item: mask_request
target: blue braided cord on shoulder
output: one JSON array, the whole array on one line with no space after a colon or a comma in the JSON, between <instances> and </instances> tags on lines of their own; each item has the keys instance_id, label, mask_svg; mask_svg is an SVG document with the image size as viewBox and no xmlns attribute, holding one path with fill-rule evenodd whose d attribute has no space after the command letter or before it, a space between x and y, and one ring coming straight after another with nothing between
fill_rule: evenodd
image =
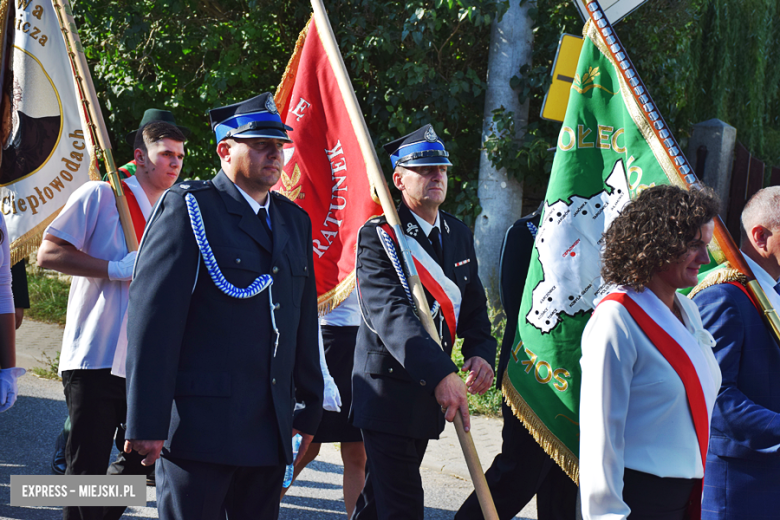
<instances>
[{"instance_id":1,"label":"blue braided cord on shoulder","mask_svg":"<svg viewBox=\"0 0 780 520\"><path fill-rule=\"evenodd\" d=\"M272 356L276 356L279 343L280 333L275 321L275 311L277 307L273 301L271 287L273 283L273 278L267 274L260 276L246 288L242 289L236 287L226 280L219 267L207 239L201 213L196 198L188 192L185 197L188 213L197 244L210 276L218 288L224 293L232 297L242 299L253 297L267 288L268 290L271 322L275 335L274 352Z\"/></svg>"},{"instance_id":2,"label":"blue braided cord on shoulder","mask_svg":"<svg viewBox=\"0 0 780 520\"><path fill-rule=\"evenodd\" d=\"M527 227L531 234L533 238L535 238L538 232L538 228L537 227L533 222L529 221L527 222L526 223Z\"/></svg>"},{"instance_id":3,"label":"blue braided cord on shoulder","mask_svg":"<svg viewBox=\"0 0 780 520\"><path fill-rule=\"evenodd\" d=\"M267 274L260 276L246 288L241 289L236 287L226 280L219 267L207 239L201 213L197 202L194 196L188 193L185 197L186 203L191 224L198 247L211 277L214 282L221 291L231 297L243 299L252 297L260 293L272 284L273 280L271 276Z\"/></svg>"},{"instance_id":4,"label":"blue braided cord on shoulder","mask_svg":"<svg viewBox=\"0 0 780 520\"><path fill-rule=\"evenodd\" d=\"M377 228L381 242L382 241L389 258L398 276L407 297L415 313L419 315L418 310L413 300L411 292L399 258L396 252L394 242L387 232L380 228ZM441 305L435 300L431 313L432 317L435 317L439 310Z\"/></svg>"}]
</instances>

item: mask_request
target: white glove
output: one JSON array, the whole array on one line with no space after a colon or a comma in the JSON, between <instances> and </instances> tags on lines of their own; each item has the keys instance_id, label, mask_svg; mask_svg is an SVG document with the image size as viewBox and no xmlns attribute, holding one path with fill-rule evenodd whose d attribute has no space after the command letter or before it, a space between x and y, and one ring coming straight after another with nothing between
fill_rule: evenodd
<instances>
[{"instance_id":1,"label":"white glove","mask_svg":"<svg viewBox=\"0 0 780 520\"><path fill-rule=\"evenodd\" d=\"M108 266L108 276L111 281L130 281L132 278L133 268L137 252L138 251L132 251L125 256L121 261L109 261Z\"/></svg>"},{"instance_id":2,"label":"white glove","mask_svg":"<svg viewBox=\"0 0 780 520\"><path fill-rule=\"evenodd\" d=\"M323 376L324 382L323 410L335 412L340 412L342 403L339 390L335 383L334 379L329 375Z\"/></svg>"},{"instance_id":3,"label":"white glove","mask_svg":"<svg viewBox=\"0 0 780 520\"><path fill-rule=\"evenodd\" d=\"M318 325L319 354L321 371L324 382L323 405L323 409L327 411L340 412L342 403L339 390L334 380L330 374L325 357L324 346L321 330L321 325Z\"/></svg>"},{"instance_id":4,"label":"white glove","mask_svg":"<svg viewBox=\"0 0 780 520\"><path fill-rule=\"evenodd\" d=\"M3 412L12 407L16 400L17 396L17 378L25 374L26 370L20 367L11 367L13 368L0 369L0 412Z\"/></svg>"}]
</instances>

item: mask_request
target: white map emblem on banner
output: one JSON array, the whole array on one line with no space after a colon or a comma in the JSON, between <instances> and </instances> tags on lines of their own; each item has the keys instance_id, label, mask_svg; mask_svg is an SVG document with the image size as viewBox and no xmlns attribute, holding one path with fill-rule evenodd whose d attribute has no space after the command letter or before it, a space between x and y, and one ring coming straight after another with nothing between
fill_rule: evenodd
<instances>
[{"instance_id":1,"label":"white map emblem on banner","mask_svg":"<svg viewBox=\"0 0 780 520\"><path fill-rule=\"evenodd\" d=\"M600 263L591 259L599 258L603 246L600 239L596 242L593 237L600 237L630 199L624 164L622 158L616 162L610 175L605 183L610 190L604 190L589 198L575 196L571 198L571 205L561 201L545 206L544 217L535 240L535 245L545 278L533 289L533 304L527 316L528 323L548 334L559 322L562 314L573 315L593 309L593 301L601 284ZM580 291L571 291L578 286Z\"/></svg>"}]
</instances>

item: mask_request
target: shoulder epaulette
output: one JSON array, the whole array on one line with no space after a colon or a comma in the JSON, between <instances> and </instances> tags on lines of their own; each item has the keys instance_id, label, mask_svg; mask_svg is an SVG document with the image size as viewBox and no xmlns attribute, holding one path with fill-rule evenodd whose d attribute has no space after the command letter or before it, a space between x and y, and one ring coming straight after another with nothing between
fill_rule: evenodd
<instances>
[{"instance_id":1,"label":"shoulder epaulette","mask_svg":"<svg viewBox=\"0 0 780 520\"><path fill-rule=\"evenodd\" d=\"M442 214L449 218L450 220L458 223L462 225L467 227L465 223L461 220L455 216L445 211L441 210L440 210Z\"/></svg>"},{"instance_id":2,"label":"shoulder epaulette","mask_svg":"<svg viewBox=\"0 0 780 520\"><path fill-rule=\"evenodd\" d=\"M747 287L747 277L737 270L732 268L727 262L722 265L722 267L714 269L698 284L691 291L688 296L689 298L693 298L697 293L711 286L719 284L736 282L746 287Z\"/></svg>"},{"instance_id":3,"label":"shoulder epaulette","mask_svg":"<svg viewBox=\"0 0 780 520\"><path fill-rule=\"evenodd\" d=\"M276 191L270 191L271 196L273 196L275 201L282 203L285 203L291 206L304 213L306 213L306 211L298 205L285 196L280 193Z\"/></svg>"},{"instance_id":4,"label":"shoulder epaulette","mask_svg":"<svg viewBox=\"0 0 780 520\"><path fill-rule=\"evenodd\" d=\"M171 191L172 190L183 192L194 192L199 191L210 188L212 185L211 181L202 181L194 180L192 181L185 181L178 183L171 187Z\"/></svg>"}]
</instances>

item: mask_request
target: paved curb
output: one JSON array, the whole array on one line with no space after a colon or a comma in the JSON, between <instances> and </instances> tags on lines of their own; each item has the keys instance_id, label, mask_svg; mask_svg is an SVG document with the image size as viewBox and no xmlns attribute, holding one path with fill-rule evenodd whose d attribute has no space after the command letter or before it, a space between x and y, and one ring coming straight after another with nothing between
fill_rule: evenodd
<instances>
[{"instance_id":1,"label":"paved curb","mask_svg":"<svg viewBox=\"0 0 780 520\"><path fill-rule=\"evenodd\" d=\"M430 469L456 476L463 479L470 480L470 475L453 423L447 423L438 441L430 441L422 465ZM501 432L503 423L502 419L483 416L471 416L471 433L484 472L489 468L494 458L501 450L502 439Z\"/></svg>"},{"instance_id":2,"label":"paved curb","mask_svg":"<svg viewBox=\"0 0 780 520\"><path fill-rule=\"evenodd\" d=\"M51 324L35 321L25 318L21 326L16 332L16 344L17 366L29 369L33 367L44 367L46 363L44 354L53 359L61 349L64 327L56 324Z\"/></svg>"}]
</instances>

